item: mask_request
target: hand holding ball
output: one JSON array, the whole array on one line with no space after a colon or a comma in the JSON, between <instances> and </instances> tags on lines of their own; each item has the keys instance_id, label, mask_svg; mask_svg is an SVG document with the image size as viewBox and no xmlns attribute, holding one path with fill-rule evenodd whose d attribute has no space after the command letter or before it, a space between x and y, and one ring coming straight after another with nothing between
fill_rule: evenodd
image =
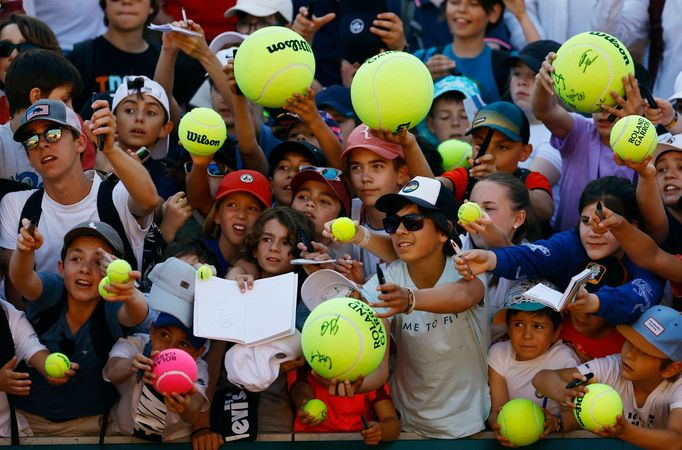
<instances>
[{"instance_id":1,"label":"hand holding ball","mask_svg":"<svg viewBox=\"0 0 682 450\"><path fill-rule=\"evenodd\" d=\"M456 139L451 139L443 142L438 146L437 150L442 158L442 168L446 171L461 167L466 168L470 167L469 166L468 158L473 158L473 150L471 145L467 142Z\"/></svg>"},{"instance_id":2,"label":"hand holding ball","mask_svg":"<svg viewBox=\"0 0 682 450\"><path fill-rule=\"evenodd\" d=\"M51 377L56 378L61 378L65 376L66 372L70 369L71 365L69 358L65 355L61 353L52 353L46 358L45 363L45 370L47 374Z\"/></svg>"},{"instance_id":3,"label":"hand holding ball","mask_svg":"<svg viewBox=\"0 0 682 450\"><path fill-rule=\"evenodd\" d=\"M210 279L213 275L213 273L210 266L205 264L204 264L197 269L197 275L200 280L206 280Z\"/></svg>"},{"instance_id":4,"label":"hand holding ball","mask_svg":"<svg viewBox=\"0 0 682 450\"><path fill-rule=\"evenodd\" d=\"M227 136L227 131L225 123L222 117L215 111L209 108L196 108L184 115L180 121L178 132L180 143L184 149L193 154L204 156L213 155L224 143Z\"/></svg>"},{"instance_id":5,"label":"hand holding ball","mask_svg":"<svg viewBox=\"0 0 682 450\"><path fill-rule=\"evenodd\" d=\"M539 440L544 430L544 423L545 419L542 409L530 400L523 398L518 398L509 401L503 406L497 418L497 422L500 427L500 433L516 446L524 446L529 445Z\"/></svg>"},{"instance_id":6,"label":"hand holding ball","mask_svg":"<svg viewBox=\"0 0 682 450\"><path fill-rule=\"evenodd\" d=\"M322 422L327 419L327 413L328 413L326 404L322 401L318 399L312 399L307 402L303 407L303 411L309 414L313 419L317 421Z\"/></svg>"},{"instance_id":7,"label":"hand holding ball","mask_svg":"<svg viewBox=\"0 0 682 450\"><path fill-rule=\"evenodd\" d=\"M198 378L198 372L196 363L193 357L183 350L177 349L169 349L161 352L154 357L152 372L155 376L154 383L154 387L156 391L162 394L169 394L174 393L183 394L191 390Z\"/></svg>"},{"instance_id":8,"label":"hand holding ball","mask_svg":"<svg viewBox=\"0 0 682 450\"><path fill-rule=\"evenodd\" d=\"M109 280L113 283L126 283L130 280L129 273L132 269L132 268L128 262L122 259L118 259L113 261L108 265L106 273Z\"/></svg>"},{"instance_id":9,"label":"hand holding ball","mask_svg":"<svg viewBox=\"0 0 682 450\"><path fill-rule=\"evenodd\" d=\"M106 289L103 287L111 284L111 282L108 276L107 276L103 278L102 278L99 284L98 289L100 296L104 298L108 298L116 295L106 290Z\"/></svg>"},{"instance_id":10,"label":"hand holding ball","mask_svg":"<svg viewBox=\"0 0 682 450\"><path fill-rule=\"evenodd\" d=\"M656 148L657 142L657 135L655 127L649 120L643 117L635 115L631 115L619 119L614 125L611 131L610 138L610 145L613 151L624 160L629 160L633 162L640 162L652 155Z\"/></svg>"},{"instance_id":11,"label":"hand holding ball","mask_svg":"<svg viewBox=\"0 0 682 450\"><path fill-rule=\"evenodd\" d=\"M483 216L483 212L478 204L474 202L468 202L461 205L458 211L458 217L459 221L463 224L469 224L477 221Z\"/></svg>"},{"instance_id":12,"label":"hand holding ball","mask_svg":"<svg viewBox=\"0 0 682 450\"><path fill-rule=\"evenodd\" d=\"M350 218L346 217L342 217L335 220L334 221L331 226L331 231L334 238L340 242L348 242L352 240L355 235L356 231L355 224Z\"/></svg>"},{"instance_id":13,"label":"hand holding ball","mask_svg":"<svg viewBox=\"0 0 682 450\"><path fill-rule=\"evenodd\" d=\"M619 394L609 385L598 383L594 383L587 386L588 392L582 397L575 397L573 401L575 406L574 415L581 427L590 431L601 431L605 425L612 426L616 424L618 416L623 414L623 408L622 401Z\"/></svg>"}]
</instances>

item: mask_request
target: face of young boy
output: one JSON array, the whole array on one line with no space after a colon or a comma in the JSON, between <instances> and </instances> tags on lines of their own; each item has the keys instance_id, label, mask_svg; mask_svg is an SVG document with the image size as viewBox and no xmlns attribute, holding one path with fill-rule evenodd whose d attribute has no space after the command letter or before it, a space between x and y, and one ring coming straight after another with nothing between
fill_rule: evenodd
<instances>
[{"instance_id":1,"label":"face of young boy","mask_svg":"<svg viewBox=\"0 0 682 450\"><path fill-rule=\"evenodd\" d=\"M663 199L664 204L670 208L679 209L678 204L682 195L682 152L678 151L669 151L659 156L655 164L656 170L656 180L659 192Z\"/></svg>"},{"instance_id":2,"label":"face of young boy","mask_svg":"<svg viewBox=\"0 0 682 450\"><path fill-rule=\"evenodd\" d=\"M443 254L442 248L447 239L444 233L438 228L433 220L429 218L424 218L422 228L415 231L408 231L402 222L395 233L390 236L396 253L401 260L406 263L417 263L434 254ZM418 208L415 204L408 204L399 210L395 215L402 216L410 214L421 214Z\"/></svg>"},{"instance_id":3,"label":"face of young boy","mask_svg":"<svg viewBox=\"0 0 682 450\"><path fill-rule=\"evenodd\" d=\"M264 206L253 195L243 192L233 192L222 199L218 212L215 216L215 223L219 225L221 230L221 235L231 244L235 246L241 246L247 233L254 225L256 221L262 212Z\"/></svg>"},{"instance_id":4,"label":"face of young boy","mask_svg":"<svg viewBox=\"0 0 682 450\"><path fill-rule=\"evenodd\" d=\"M510 87L510 93L513 103L525 112L532 111L531 101L535 83L535 73L529 66L519 61L511 70Z\"/></svg>"},{"instance_id":5,"label":"face of young boy","mask_svg":"<svg viewBox=\"0 0 682 450\"><path fill-rule=\"evenodd\" d=\"M25 136L31 136L37 134L41 135L38 149L26 150L30 164L40 174L44 180L56 180L82 170L80 162L80 155L85 149L86 143L85 136L75 137L69 129L53 122L42 120L38 120L28 125ZM47 130L61 129L61 137L57 142L48 143L43 135Z\"/></svg>"},{"instance_id":6,"label":"face of young boy","mask_svg":"<svg viewBox=\"0 0 682 450\"><path fill-rule=\"evenodd\" d=\"M147 19L153 12L151 5L151 0L132 0L128 1L110 0L106 0L106 6L105 13L109 23L109 27L119 30L124 31L134 30L143 27Z\"/></svg>"},{"instance_id":7,"label":"face of young boy","mask_svg":"<svg viewBox=\"0 0 682 450\"><path fill-rule=\"evenodd\" d=\"M301 122L302 123L298 123L291 127L287 136L287 141L303 141L307 142L312 145L319 148L320 145L318 140L307 125Z\"/></svg>"},{"instance_id":8,"label":"face of young boy","mask_svg":"<svg viewBox=\"0 0 682 450\"><path fill-rule=\"evenodd\" d=\"M462 101L453 99L437 99L434 104L431 114L427 119L427 123L430 130L436 137L439 143L451 139L456 139L471 142L471 137L465 135L466 131L470 128L470 123L468 118Z\"/></svg>"},{"instance_id":9,"label":"face of young boy","mask_svg":"<svg viewBox=\"0 0 682 450\"><path fill-rule=\"evenodd\" d=\"M519 311L511 314L508 324L508 331L512 347L516 354L516 360L521 361L526 361L534 359L545 353L558 338L560 329L555 330L552 322L549 317L525 311Z\"/></svg>"},{"instance_id":10,"label":"face of young boy","mask_svg":"<svg viewBox=\"0 0 682 450\"><path fill-rule=\"evenodd\" d=\"M580 219L579 231L581 242L587 253L589 258L594 261L599 260L617 253L622 252L620 245L613 235L609 232L602 234L598 234L593 232L589 224L589 220L596 207L596 203L592 203L584 207Z\"/></svg>"},{"instance_id":11,"label":"face of young boy","mask_svg":"<svg viewBox=\"0 0 682 450\"><path fill-rule=\"evenodd\" d=\"M300 167L312 164L303 155L293 152L287 152L284 156L278 163L273 172L271 182L273 195L276 200L278 205L285 206L291 205L293 195L290 186L291 181L298 172Z\"/></svg>"},{"instance_id":12,"label":"face of young boy","mask_svg":"<svg viewBox=\"0 0 682 450\"><path fill-rule=\"evenodd\" d=\"M290 262L293 257L292 253L292 249L295 243L290 240L289 229L278 220L273 218L264 225L262 235L258 243L255 256L259 266L263 272L263 276L272 276L286 273L292 270L292 266Z\"/></svg>"},{"instance_id":13,"label":"face of young boy","mask_svg":"<svg viewBox=\"0 0 682 450\"><path fill-rule=\"evenodd\" d=\"M352 186L365 207L374 207L378 198L385 194L397 192L403 184L409 180L408 168L404 165L396 171L393 161L382 158L374 152L362 148L358 148L351 151L349 158L350 178Z\"/></svg>"},{"instance_id":14,"label":"face of young boy","mask_svg":"<svg viewBox=\"0 0 682 450\"><path fill-rule=\"evenodd\" d=\"M452 34L456 37L483 37L487 26L489 22L495 23L500 17L501 13L501 9L499 5L495 5L494 9L489 13L484 9L479 0L447 0L445 15Z\"/></svg>"},{"instance_id":15,"label":"face of young boy","mask_svg":"<svg viewBox=\"0 0 682 450\"><path fill-rule=\"evenodd\" d=\"M662 359L648 354L644 352L630 342L626 340L623 345L621 352L621 375L626 379L632 381L649 381L662 379L661 370Z\"/></svg>"},{"instance_id":16,"label":"face of young boy","mask_svg":"<svg viewBox=\"0 0 682 450\"><path fill-rule=\"evenodd\" d=\"M179 328L172 326L165 326L157 327L153 324L150 329L150 338L152 345L152 351L162 351L173 348L184 350L196 359L202 354L203 347L198 349L192 345L185 332Z\"/></svg>"},{"instance_id":17,"label":"face of young boy","mask_svg":"<svg viewBox=\"0 0 682 450\"><path fill-rule=\"evenodd\" d=\"M516 170L520 161L525 161L531 153L532 147L510 139L505 135L495 129L486 153L494 155L496 168L499 172L511 174ZM478 148L483 142L489 132L489 128L485 127L477 128L472 134L473 136L472 144ZM475 149L474 154L476 153L477 149Z\"/></svg>"},{"instance_id":18,"label":"face of young boy","mask_svg":"<svg viewBox=\"0 0 682 450\"><path fill-rule=\"evenodd\" d=\"M152 147L158 139L166 137L170 131L163 107L159 101L147 94L134 94L125 98L117 107L115 112L117 125L118 140L122 148L135 151L141 147Z\"/></svg>"},{"instance_id":19,"label":"face of young boy","mask_svg":"<svg viewBox=\"0 0 682 450\"><path fill-rule=\"evenodd\" d=\"M320 240L325 223L334 219L338 218L341 208L341 203L332 189L325 183L318 181L311 180L304 183L298 191L294 195L291 207L304 213L312 220L315 225L316 235L316 240Z\"/></svg>"},{"instance_id":20,"label":"face of young boy","mask_svg":"<svg viewBox=\"0 0 682 450\"><path fill-rule=\"evenodd\" d=\"M98 301L100 297L98 289L99 283L104 275L100 267L100 258L97 253L97 249L101 248L111 254L112 250L103 240L90 236L84 236L76 239L71 243L65 255L64 261L58 261L58 270L64 281L65 289L68 293L70 299L80 302Z\"/></svg>"}]
</instances>

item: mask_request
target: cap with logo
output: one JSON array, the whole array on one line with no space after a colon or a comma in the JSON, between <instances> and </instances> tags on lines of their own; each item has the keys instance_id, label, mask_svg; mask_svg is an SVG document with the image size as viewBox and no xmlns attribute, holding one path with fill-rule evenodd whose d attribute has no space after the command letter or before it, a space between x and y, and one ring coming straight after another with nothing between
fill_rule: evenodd
<instances>
[{"instance_id":1,"label":"cap with logo","mask_svg":"<svg viewBox=\"0 0 682 450\"><path fill-rule=\"evenodd\" d=\"M666 306L658 305L652 307L644 312L633 325L617 325L617 330L630 342L645 353L659 358L670 359L675 362L682 361L682 315L678 311Z\"/></svg>"},{"instance_id":2,"label":"cap with logo","mask_svg":"<svg viewBox=\"0 0 682 450\"><path fill-rule=\"evenodd\" d=\"M294 126L303 123L303 121L297 114L289 112L279 114L275 118L275 122L272 127L273 133L276 137L282 140L286 140L289 139L289 134ZM337 139L341 142L343 140L340 128L338 124L334 118L324 110L318 110L319 114L327 126L334 134Z\"/></svg>"},{"instance_id":3,"label":"cap with logo","mask_svg":"<svg viewBox=\"0 0 682 450\"><path fill-rule=\"evenodd\" d=\"M151 96L159 102L165 111L167 122L171 117L168 97L162 86L157 82L146 77L147 76L126 76L115 92L113 97L111 110L115 113L117 108L121 102L130 96L144 94ZM158 160L165 158L168 152L170 138L167 136L157 140L150 150L152 158Z\"/></svg>"},{"instance_id":4,"label":"cap with logo","mask_svg":"<svg viewBox=\"0 0 682 450\"><path fill-rule=\"evenodd\" d=\"M241 170L232 172L224 176L220 183L216 193L215 200L217 202L233 192L245 192L253 195L267 208L272 205L271 189L270 184L266 177L257 171L249 170Z\"/></svg>"},{"instance_id":5,"label":"cap with logo","mask_svg":"<svg viewBox=\"0 0 682 450\"><path fill-rule=\"evenodd\" d=\"M666 133L658 137L658 143L654 152L652 159L655 163L662 154L672 151L682 152L682 134L673 135L670 133Z\"/></svg>"},{"instance_id":6,"label":"cap with logo","mask_svg":"<svg viewBox=\"0 0 682 450\"><path fill-rule=\"evenodd\" d=\"M120 258L124 253L124 245L121 238L114 228L108 224L100 221L86 221L78 224L69 230L64 237L63 246L61 252L61 259L63 260L67 250L74 240L81 237L88 236L97 238L103 240L111 249L113 255Z\"/></svg>"},{"instance_id":7,"label":"cap with logo","mask_svg":"<svg viewBox=\"0 0 682 450\"><path fill-rule=\"evenodd\" d=\"M352 291L360 292L361 288L354 282L348 279L338 272L331 269L321 269L309 275L302 285L300 292L302 301L310 311L323 302L330 299L342 297L349 297Z\"/></svg>"},{"instance_id":8,"label":"cap with logo","mask_svg":"<svg viewBox=\"0 0 682 450\"><path fill-rule=\"evenodd\" d=\"M301 189L306 182L311 181L317 181L326 184L334 193L341 204L342 208L341 215L346 215L350 214L351 208L351 197L350 192L346 184L341 175L332 179L323 174L326 168L319 168L319 170L308 169L299 171L293 178L290 184L291 190L294 195ZM329 168L332 172L337 169Z\"/></svg>"},{"instance_id":9,"label":"cap with logo","mask_svg":"<svg viewBox=\"0 0 682 450\"><path fill-rule=\"evenodd\" d=\"M225 17L229 17L234 15L238 12L242 12L257 17L266 17L278 13L289 23L291 23L293 19L293 5L292 0L237 0L236 5L228 9L225 13Z\"/></svg>"},{"instance_id":10,"label":"cap with logo","mask_svg":"<svg viewBox=\"0 0 682 450\"><path fill-rule=\"evenodd\" d=\"M503 306L493 315L493 323L498 325L506 323L507 311L509 310L530 311L528 312L537 311L546 307L545 305L533 301L524 295L526 291L538 284L543 284L553 289L557 289L554 285L546 281L522 280L515 284L510 288L505 296Z\"/></svg>"},{"instance_id":11,"label":"cap with logo","mask_svg":"<svg viewBox=\"0 0 682 450\"><path fill-rule=\"evenodd\" d=\"M347 140L347 148L341 153L341 158L349 156L351 151L358 148L363 148L373 152L385 159L392 160L398 157L405 159L403 146L388 142L379 138L373 134L367 125L361 124L352 131Z\"/></svg>"},{"instance_id":12,"label":"cap with logo","mask_svg":"<svg viewBox=\"0 0 682 450\"><path fill-rule=\"evenodd\" d=\"M82 132L80 121L75 112L64 103L58 100L42 99L32 104L21 117L20 124L12 136L16 142L22 142L28 137L27 128L31 123L38 121L43 120L58 124L70 128L78 137Z\"/></svg>"},{"instance_id":13,"label":"cap with logo","mask_svg":"<svg viewBox=\"0 0 682 450\"><path fill-rule=\"evenodd\" d=\"M458 92L462 94L464 98L472 98L477 96L480 97L480 90L473 80L464 76L459 76L449 75L443 78L442 78L434 84L434 93L433 98L435 99L448 92Z\"/></svg>"},{"instance_id":14,"label":"cap with logo","mask_svg":"<svg viewBox=\"0 0 682 450\"><path fill-rule=\"evenodd\" d=\"M508 138L517 142L528 143L530 135L529 121L525 114L519 107L512 103L503 101L499 101L485 106L477 112L472 123L472 128L468 130L465 134L470 135L477 129L486 127L501 132Z\"/></svg>"},{"instance_id":15,"label":"cap with logo","mask_svg":"<svg viewBox=\"0 0 682 450\"><path fill-rule=\"evenodd\" d=\"M444 213L445 217L450 220L457 217L457 206L455 202L453 193L439 181L433 178L418 176L411 180L397 193L386 194L379 198L376 203L376 208L380 211L390 214L394 214L409 202L423 208Z\"/></svg>"}]
</instances>

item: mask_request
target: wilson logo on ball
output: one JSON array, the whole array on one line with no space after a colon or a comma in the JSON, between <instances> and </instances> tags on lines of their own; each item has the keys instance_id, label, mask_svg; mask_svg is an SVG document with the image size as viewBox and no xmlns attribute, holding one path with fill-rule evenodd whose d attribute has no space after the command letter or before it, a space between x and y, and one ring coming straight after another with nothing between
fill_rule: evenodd
<instances>
[{"instance_id":1,"label":"wilson logo on ball","mask_svg":"<svg viewBox=\"0 0 682 450\"><path fill-rule=\"evenodd\" d=\"M196 133L188 130L186 134L186 138L188 141L204 145L213 146L220 146L222 140L210 139L205 135Z\"/></svg>"},{"instance_id":2,"label":"wilson logo on ball","mask_svg":"<svg viewBox=\"0 0 682 450\"><path fill-rule=\"evenodd\" d=\"M266 47L270 54L275 52L289 48L294 51L304 51L312 53L312 50L308 43L304 40L285 40L271 45Z\"/></svg>"}]
</instances>

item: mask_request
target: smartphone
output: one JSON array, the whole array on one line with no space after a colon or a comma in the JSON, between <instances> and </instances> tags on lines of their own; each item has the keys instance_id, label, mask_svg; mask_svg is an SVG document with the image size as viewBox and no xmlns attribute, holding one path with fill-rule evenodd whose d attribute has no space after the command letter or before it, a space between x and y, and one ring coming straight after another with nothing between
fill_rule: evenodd
<instances>
[{"instance_id":1,"label":"smartphone","mask_svg":"<svg viewBox=\"0 0 682 450\"><path fill-rule=\"evenodd\" d=\"M34 220L32 218L30 221L29 227L28 225L27 232L28 232L30 236L34 237L35 236L35 232L36 224Z\"/></svg>"},{"instance_id":2,"label":"smartphone","mask_svg":"<svg viewBox=\"0 0 682 450\"><path fill-rule=\"evenodd\" d=\"M315 251L314 247L313 247L312 243L305 232L301 229L299 227L298 232L299 242L301 242L305 245L307 253L311 253Z\"/></svg>"},{"instance_id":3,"label":"smartphone","mask_svg":"<svg viewBox=\"0 0 682 450\"><path fill-rule=\"evenodd\" d=\"M376 271L378 280L380 285L386 284L386 280L382 269L379 263L377 263L376 266ZM386 294L388 292L383 290L382 289L382 294Z\"/></svg>"},{"instance_id":4,"label":"smartphone","mask_svg":"<svg viewBox=\"0 0 682 450\"><path fill-rule=\"evenodd\" d=\"M151 156L151 153L146 147L142 147L136 151L136 155L140 160L143 165Z\"/></svg>"},{"instance_id":5,"label":"smartphone","mask_svg":"<svg viewBox=\"0 0 682 450\"><path fill-rule=\"evenodd\" d=\"M104 135L98 135L97 138L97 150L101 151L103 149L105 137ZM91 96L91 105L96 101L100 99L100 94L93 92Z\"/></svg>"},{"instance_id":6,"label":"smartphone","mask_svg":"<svg viewBox=\"0 0 682 450\"><path fill-rule=\"evenodd\" d=\"M485 155L492 139L494 131L491 127L486 136L480 146L478 151L473 159L473 166L477 165L476 161L480 158ZM473 187L477 180L473 177L469 175L466 189L464 197L468 199L471 193Z\"/></svg>"},{"instance_id":7,"label":"smartphone","mask_svg":"<svg viewBox=\"0 0 682 450\"><path fill-rule=\"evenodd\" d=\"M602 221L604 220L604 216L603 207L601 201L598 201L595 209L595 213L601 222Z\"/></svg>"},{"instance_id":8,"label":"smartphone","mask_svg":"<svg viewBox=\"0 0 682 450\"><path fill-rule=\"evenodd\" d=\"M646 100L650 108L657 109L658 109L657 103L656 102L648 85L644 83L639 84L640 92L642 95Z\"/></svg>"},{"instance_id":9,"label":"smartphone","mask_svg":"<svg viewBox=\"0 0 682 450\"><path fill-rule=\"evenodd\" d=\"M590 373L585 374L585 380L582 380L576 379L570 382L566 385L566 389L571 389L586 383L595 376L592 372L588 372Z\"/></svg>"},{"instance_id":10,"label":"smartphone","mask_svg":"<svg viewBox=\"0 0 682 450\"><path fill-rule=\"evenodd\" d=\"M364 415L361 415L361 419L363 426L363 427L365 430L369 429L369 425Z\"/></svg>"}]
</instances>

